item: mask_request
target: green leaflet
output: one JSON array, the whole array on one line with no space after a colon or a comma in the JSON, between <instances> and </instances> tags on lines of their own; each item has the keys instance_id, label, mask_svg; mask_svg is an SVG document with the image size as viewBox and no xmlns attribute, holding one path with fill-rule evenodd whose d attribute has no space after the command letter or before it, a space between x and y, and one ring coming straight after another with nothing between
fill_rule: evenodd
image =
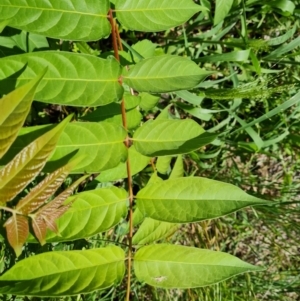
<instances>
[{"instance_id":1,"label":"green leaflet","mask_svg":"<svg viewBox=\"0 0 300 301\"><path fill-rule=\"evenodd\" d=\"M7 95L0 99L1 114L0 115L0 157L1 159L16 138L18 133L24 122L30 110L34 95L36 89L46 71L45 69L44 72L25 85L18 88Z\"/></svg>"},{"instance_id":2,"label":"green leaflet","mask_svg":"<svg viewBox=\"0 0 300 301\"><path fill-rule=\"evenodd\" d=\"M58 142L55 151L45 166L44 171L51 172L67 162L77 151L76 158L82 155L86 156L77 165L72 172L75 173L87 172L91 173L113 168L121 162L125 161L127 157L127 150L123 142L126 136L126 131L120 126L111 123L103 122L99 123L79 122L75 122L67 125ZM50 126L37 126L35 127L28 127L22 129L17 139L13 144L9 151L0 162L0 165L4 165L16 154L40 134L46 132Z\"/></svg>"},{"instance_id":3,"label":"green leaflet","mask_svg":"<svg viewBox=\"0 0 300 301\"><path fill-rule=\"evenodd\" d=\"M65 203L75 200L70 209L61 217L57 221L58 230L60 235L60 237L53 232L49 231L47 232L46 241L51 242L68 241L86 238L107 230L119 223L121 219L126 216L127 210L127 193L125 190L114 187L110 187L108 188L104 188L83 192L68 198ZM35 242L35 240L32 236L29 241L31 242Z\"/></svg>"},{"instance_id":4,"label":"green leaflet","mask_svg":"<svg viewBox=\"0 0 300 301\"><path fill-rule=\"evenodd\" d=\"M132 0L128 1L120 0L115 1L115 6L117 18L122 25L131 30L144 31L152 32L165 30L182 24L192 17L196 13L201 10L205 10L205 8L195 4L192 0Z\"/></svg>"},{"instance_id":5,"label":"green leaflet","mask_svg":"<svg viewBox=\"0 0 300 301\"><path fill-rule=\"evenodd\" d=\"M41 34L50 37L67 40L74 40L91 41L106 37L110 34L110 25L107 19L107 15L109 8L109 0L84 0L65 0L61 1L51 0L1 0L0 7L0 21L7 20L9 26L34 33Z\"/></svg>"},{"instance_id":6,"label":"green leaflet","mask_svg":"<svg viewBox=\"0 0 300 301\"><path fill-rule=\"evenodd\" d=\"M239 188L234 185L199 177L188 177L184 178L177 178L171 179L158 183L153 183L148 185L139 191L136 197L137 201L137 206L146 217L150 217L157 220L175 223L183 223L194 222L203 220L216 218L238 210L247 206L262 205L269 205L270 202L251 196L247 194Z\"/></svg>"},{"instance_id":7,"label":"green leaflet","mask_svg":"<svg viewBox=\"0 0 300 301\"><path fill-rule=\"evenodd\" d=\"M135 273L140 282L145 282L153 286L168 288L188 288L205 286L214 284L239 274L251 271L260 271L262 268L254 266L226 253L175 245L159 244L143 247L136 252L134 259L134 267Z\"/></svg>"},{"instance_id":8,"label":"green leaflet","mask_svg":"<svg viewBox=\"0 0 300 301\"><path fill-rule=\"evenodd\" d=\"M86 293L96 290L106 288L116 283L120 282L124 275L125 269L124 263L125 257L124 252L121 248L114 246L110 246L105 248L79 251L48 252L30 257L19 262L3 275L0 278L0 293L7 294L48 297L65 296Z\"/></svg>"},{"instance_id":9,"label":"green leaflet","mask_svg":"<svg viewBox=\"0 0 300 301\"><path fill-rule=\"evenodd\" d=\"M187 119L185 120L168 120L162 119L160 120L149 120L135 132L132 140L137 151L146 156L161 156L181 154L190 152L199 148L213 141L217 136L205 132L203 128L198 125L195 121Z\"/></svg>"},{"instance_id":10,"label":"green leaflet","mask_svg":"<svg viewBox=\"0 0 300 301\"><path fill-rule=\"evenodd\" d=\"M139 92L150 92L157 93L184 90L194 88L209 75L213 73L199 68L195 63L187 58L177 56L165 55L161 55L142 60L132 67L131 67L128 73L123 75L123 82Z\"/></svg>"},{"instance_id":11,"label":"green leaflet","mask_svg":"<svg viewBox=\"0 0 300 301\"><path fill-rule=\"evenodd\" d=\"M119 63L114 59L101 59L91 55L52 51L38 52L5 57L0 59L1 68L0 71L0 94L5 94L11 91L15 88L28 82L39 74L47 67L49 67L39 86L35 95L35 99L40 101L65 105L84 106L95 106L104 105L121 99L124 90L118 82L118 80L121 70Z\"/></svg>"},{"instance_id":12,"label":"green leaflet","mask_svg":"<svg viewBox=\"0 0 300 301\"><path fill-rule=\"evenodd\" d=\"M129 148L128 155L130 161L131 173L132 176L135 175L144 169L149 163L151 158L143 155L136 151L134 146L133 146ZM97 181L104 182L115 181L120 179L127 178L127 171L126 162L121 162L118 166L112 169L109 169L102 172L100 174L95 180Z\"/></svg>"},{"instance_id":13,"label":"green leaflet","mask_svg":"<svg viewBox=\"0 0 300 301\"><path fill-rule=\"evenodd\" d=\"M152 218L146 218L142 223L139 228L138 230L133 237L133 244L137 244L140 245L152 243L154 242L170 236L178 229L179 225L173 223L163 222L151 219Z\"/></svg>"}]
</instances>

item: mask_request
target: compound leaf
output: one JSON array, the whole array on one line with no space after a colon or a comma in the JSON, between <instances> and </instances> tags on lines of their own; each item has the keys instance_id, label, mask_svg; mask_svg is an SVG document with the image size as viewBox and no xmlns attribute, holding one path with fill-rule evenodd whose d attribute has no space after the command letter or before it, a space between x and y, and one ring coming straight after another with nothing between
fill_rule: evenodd
<instances>
[{"instance_id":1,"label":"compound leaf","mask_svg":"<svg viewBox=\"0 0 300 301\"><path fill-rule=\"evenodd\" d=\"M107 288L121 281L124 275L125 269L124 261L125 259L124 251L120 248L116 246L110 246L105 248L76 251L61 251L42 253L22 260L15 265L3 275L0 278L0 293L7 294L48 297L66 296L91 292L95 290Z\"/></svg>"},{"instance_id":2,"label":"compound leaf","mask_svg":"<svg viewBox=\"0 0 300 301\"><path fill-rule=\"evenodd\" d=\"M231 255L226 253L183 246L175 245L158 244L140 248L137 252L134 258L134 267L135 273L140 282L144 282L153 286L167 288L188 288L205 286L217 283L239 274L252 271L260 271L262 268L251 265Z\"/></svg>"}]
</instances>

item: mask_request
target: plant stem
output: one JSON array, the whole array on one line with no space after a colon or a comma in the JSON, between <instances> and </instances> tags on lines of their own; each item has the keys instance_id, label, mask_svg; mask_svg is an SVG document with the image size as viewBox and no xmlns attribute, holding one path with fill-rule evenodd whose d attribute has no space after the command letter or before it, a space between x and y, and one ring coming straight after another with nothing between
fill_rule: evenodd
<instances>
[{"instance_id":1,"label":"plant stem","mask_svg":"<svg viewBox=\"0 0 300 301\"><path fill-rule=\"evenodd\" d=\"M126 297L126 301L130 301L131 283L132 256L132 248L133 226L133 202L134 198L133 193L133 187L131 171L130 162L128 156L126 163L128 184L129 202L128 223L129 221L129 232L127 236L128 244L128 249L127 272L127 284ZM114 55L117 60L120 61L119 54L119 49L123 51L119 33L118 28L115 23L114 18L113 20L112 9L109 12L109 20L111 25L112 31L112 42L114 51ZM124 96L121 102L122 120L123 126L128 133L125 103ZM130 138L127 133L127 136L124 142L128 150L130 146ZM118 81L122 86L122 78ZM132 95L134 90L131 90Z\"/></svg>"}]
</instances>

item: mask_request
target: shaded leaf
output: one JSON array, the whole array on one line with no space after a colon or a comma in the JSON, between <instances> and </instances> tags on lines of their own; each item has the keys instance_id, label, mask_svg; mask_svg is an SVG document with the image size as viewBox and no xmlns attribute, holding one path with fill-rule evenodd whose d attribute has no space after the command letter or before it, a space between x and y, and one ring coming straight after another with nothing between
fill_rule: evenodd
<instances>
[{"instance_id":1,"label":"shaded leaf","mask_svg":"<svg viewBox=\"0 0 300 301\"><path fill-rule=\"evenodd\" d=\"M17 257L20 256L22 252L22 248L28 237L29 233L29 226L27 217L20 215L14 214L9 218L8 218L4 225L5 229L6 227L7 238L10 245L14 250L16 254Z\"/></svg>"},{"instance_id":2,"label":"shaded leaf","mask_svg":"<svg viewBox=\"0 0 300 301\"><path fill-rule=\"evenodd\" d=\"M172 223L158 221L150 218L146 218L140 226L138 230L133 237L133 244L144 245L142 244L147 244L166 238L170 236L178 229L179 225Z\"/></svg>"},{"instance_id":3,"label":"shaded leaf","mask_svg":"<svg viewBox=\"0 0 300 301\"><path fill-rule=\"evenodd\" d=\"M50 37L67 40L82 40L87 41L96 40L108 36L110 32L110 25L107 19L107 15L109 8L109 0L103 0L99 1L95 0L85 0L84 2L80 0L49 1L45 0L34 1L30 0L1 0L0 7L0 20L7 20L9 26L23 30L44 35Z\"/></svg>"},{"instance_id":4,"label":"shaded leaf","mask_svg":"<svg viewBox=\"0 0 300 301\"><path fill-rule=\"evenodd\" d=\"M195 4L193 1L189 0L133 0L128 1L118 0L115 3L115 9L118 21L127 28L131 30L144 31L148 31L152 32L165 30L182 24L192 17L196 13L201 10L204 10L205 8Z\"/></svg>"},{"instance_id":5,"label":"shaded leaf","mask_svg":"<svg viewBox=\"0 0 300 301\"><path fill-rule=\"evenodd\" d=\"M118 100L122 97L123 89L118 80L121 71L119 63L114 59L103 59L90 55L65 52L52 51L42 52L43 51L25 54L5 57L0 59L1 68L0 71L0 94L5 94L17 87L24 84L38 75L48 66L48 69L39 86L35 95L35 99L40 101L65 105L84 106L95 106L104 105Z\"/></svg>"},{"instance_id":6,"label":"shaded leaf","mask_svg":"<svg viewBox=\"0 0 300 301\"><path fill-rule=\"evenodd\" d=\"M153 286L168 288L188 288L205 286L217 283L239 274L252 271L261 271L262 267L256 267L241 260L231 255L226 253L175 245L158 244L144 247L138 250L134 258L134 267L135 273L140 282L144 282Z\"/></svg>"},{"instance_id":7,"label":"shaded leaf","mask_svg":"<svg viewBox=\"0 0 300 301\"><path fill-rule=\"evenodd\" d=\"M158 183L151 183L137 193L137 206L145 216L158 220L176 223L183 223L194 222L203 220L216 218L238 210L247 206L262 205L269 205L270 202L249 195L234 185L204 178L198 177L189 177L185 178L179 178L171 179Z\"/></svg>"},{"instance_id":8,"label":"shaded leaf","mask_svg":"<svg viewBox=\"0 0 300 301\"><path fill-rule=\"evenodd\" d=\"M13 160L8 163L5 167L0 170L0 199L2 204L7 202L14 198L18 193L22 191L43 168L48 158L54 149L61 133L72 117L72 115L70 115L54 128L38 138L31 143L15 156Z\"/></svg>"},{"instance_id":9,"label":"shaded leaf","mask_svg":"<svg viewBox=\"0 0 300 301\"><path fill-rule=\"evenodd\" d=\"M60 236L58 236L54 233L49 231L47 232L46 241L50 242L67 241L86 238L107 230L119 223L122 218L126 216L127 212L127 208L126 204L128 200L127 192L123 189L119 189L115 187L111 187L107 188L104 188L83 192L70 197L66 200L66 204L73 202L72 207L63 215L57 220L57 226ZM29 240L31 242L36 242L31 236Z\"/></svg>"},{"instance_id":10,"label":"shaded leaf","mask_svg":"<svg viewBox=\"0 0 300 301\"><path fill-rule=\"evenodd\" d=\"M150 92L157 93L183 90L195 87L209 75L213 73L199 68L194 62L186 58L168 55L161 55L142 60L142 61L131 67L128 73L123 75L124 83L128 85L139 92Z\"/></svg>"},{"instance_id":11,"label":"shaded leaf","mask_svg":"<svg viewBox=\"0 0 300 301\"><path fill-rule=\"evenodd\" d=\"M3 275L0 278L0 292L6 294L53 297L60 296L66 296L91 292L95 290L107 288L121 281L124 275L125 269L124 263L125 257L124 252L121 248L114 246L110 246L105 248L79 251L57 252L49 252L30 257L19 262Z\"/></svg>"},{"instance_id":12,"label":"shaded leaf","mask_svg":"<svg viewBox=\"0 0 300 301\"><path fill-rule=\"evenodd\" d=\"M132 176L135 175L141 171L148 165L150 161L150 157L145 156L136 151L134 146L133 146L129 148L128 155L130 161L131 173ZM100 175L95 179L96 181L105 182L115 181L120 179L127 178L127 171L126 162L122 162L116 167L112 169L106 170L100 173Z\"/></svg>"},{"instance_id":13,"label":"shaded leaf","mask_svg":"<svg viewBox=\"0 0 300 301\"><path fill-rule=\"evenodd\" d=\"M167 120L163 119L161 120L149 120L134 133L132 140L137 151L146 156L163 156L187 153L197 149L213 141L217 136L205 132L203 128L194 121L189 119L183 120Z\"/></svg>"},{"instance_id":14,"label":"shaded leaf","mask_svg":"<svg viewBox=\"0 0 300 301\"><path fill-rule=\"evenodd\" d=\"M40 82L46 71L45 69L42 73L28 83L22 86L0 99L1 114L0 115L0 159L4 155L11 145L16 138L18 133L24 122L30 110L36 88Z\"/></svg>"},{"instance_id":15,"label":"shaded leaf","mask_svg":"<svg viewBox=\"0 0 300 301\"><path fill-rule=\"evenodd\" d=\"M182 155L179 155L176 160L173 168L171 173L169 177L171 179L176 178L180 178L184 176L184 168Z\"/></svg>"}]
</instances>

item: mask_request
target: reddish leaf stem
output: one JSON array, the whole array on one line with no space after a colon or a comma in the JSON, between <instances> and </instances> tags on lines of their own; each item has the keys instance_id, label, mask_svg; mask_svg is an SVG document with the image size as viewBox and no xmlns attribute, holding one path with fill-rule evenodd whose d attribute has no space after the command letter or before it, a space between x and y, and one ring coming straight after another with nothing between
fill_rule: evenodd
<instances>
[{"instance_id":1,"label":"reddish leaf stem","mask_svg":"<svg viewBox=\"0 0 300 301\"><path fill-rule=\"evenodd\" d=\"M126 301L130 301L131 283L132 257L133 254L132 249L133 225L133 202L134 198L133 191L133 187L131 171L129 157L128 157L126 162L128 183L129 203L128 222L129 220L129 232L127 236L128 246L127 274L127 284L126 297ZM112 42L114 51L114 55L117 60L120 61L119 53L119 49L123 51L119 33L118 28L113 18L112 9L109 12L109 20L111 25L112 33ZM123 127L128 131L126 115L125 102L123 96L121 103L121 107ZM130 138L128 134L124 142L128 150L130 146ZM122 85L122 80L120 77L119 83ZM131 90L132 95L134 90Z\"/></svg>"}]
</instances>

